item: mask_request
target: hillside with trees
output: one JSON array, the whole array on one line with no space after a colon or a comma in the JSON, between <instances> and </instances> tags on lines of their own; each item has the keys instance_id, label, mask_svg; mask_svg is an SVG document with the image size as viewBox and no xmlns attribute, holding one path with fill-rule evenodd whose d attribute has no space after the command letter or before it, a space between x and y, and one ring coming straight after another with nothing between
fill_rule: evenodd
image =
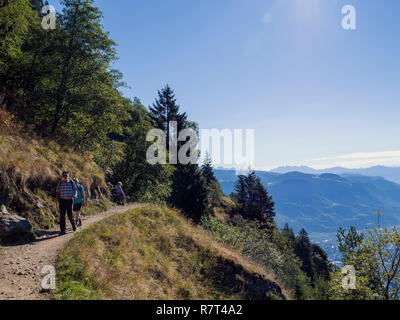
<instances>
[{"instance_id":1,"label":"hillside with trees","mask_svg":"<svg viewBox=\"0 0 400 320\"><path fill-rule=\"evenodd\" d=\"M56 183L64 169L79 177L88 192L89 206L83 210L86 215L106 210L110 205L107 183L121 181L130 201L143 204L140 208L114 216L77 234L58 257L59 287L52 297L60 299L324 299L349 296L336 287L339 273L329 262L325 250L310 241L307 231L303 229L296 235L288 224L281 231L277 226L274 200L260 178L252 169L235 180L234 192L227 198L217 180L210 157L206 156L203 164L162 163L150 164L145 155L154 141L148 141L148 132L153 129L160 129L169 140L175 133L168 124L172 121L177 123L177 130L191 129L198 133L198 125L183 106L179 105L173 89L167 84L155 94L154 103L146 108L138 98L129 99L123 95L122 88L126 86L121 72L112 68L117 58L116 44L102 25L102 13L91 0L62 0L63 11L57 14L57 29L45 31L41 26L42 1L16 0L0 0L0 201L3 206L0 218L16 215L34 227L25 241L30 241L44 230L50 229L57 223L58 215L54 200ZM393 255L394 273L382 273L388 278L376 284L374 276L381 265L360 264L362 276L366 277L366 289L350 297L370 297L369 292L386 284L387 290L379 293L379 297L392 298L397 295L392 286L399 267L397 250ZM383 231L362 245L357 241L349 246L343 246L344 258L353 263L365 262L365 255L379 255L382 251L374 251L375 243L397 245L399 240ZM186 141L178 141L176 146L167 143L167 159L175 147L179 149ZM0 240L11 241L5 231L0 229Z\"/></svg>"}]
</instances>

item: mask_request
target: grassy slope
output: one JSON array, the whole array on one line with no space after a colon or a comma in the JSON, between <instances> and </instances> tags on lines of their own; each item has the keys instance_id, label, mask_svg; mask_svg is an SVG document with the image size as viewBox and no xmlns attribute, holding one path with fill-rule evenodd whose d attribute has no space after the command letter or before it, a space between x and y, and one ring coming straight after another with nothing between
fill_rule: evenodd
<instances>
[{"instance_id":1,"label":"grassy slope","mask_svg":"<svg viewBox=\"0 0 400 320\"><path fill-rule=\"evenodd\" d=\"M154 205L149 205L109 218L78 234L60 254L57 265L58 287L56 295L58 299L231 299L263 299L284 298L287 294L265 271L256 264L248 261L233 250L217 242L206 232L199 227L194 226L174 210Z\"/></svg>"},{"instance_id":2,"label":"grassy slope","mask_svg":"<svg viewBox=\"0 0 400 320\"><path fill-rule=\"evenodd\" d=\"M21 133L0 130L0 199L7 199L10 192L14 195L12 202L7 204L8 209L28 219L33 225L34 229L51 227L57 221L57 206L53 199L55 195L55 187L63 170L69 170L73 177L78 177L83 183L86 189L93 195L100 189L105 190L104 174L100 168L88 157L79 154L70 148L61 146L53 141L46 141L32 138ZM107 202L91 202L89 207L85 209L87 214L107 209Z\"/></svg>"}]
</instances>

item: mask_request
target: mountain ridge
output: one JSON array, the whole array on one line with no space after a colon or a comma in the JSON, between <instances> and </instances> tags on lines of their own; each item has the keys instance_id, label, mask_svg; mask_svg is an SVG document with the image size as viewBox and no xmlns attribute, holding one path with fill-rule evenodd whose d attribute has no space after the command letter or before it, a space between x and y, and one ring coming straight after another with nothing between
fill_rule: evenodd
<instances>
[{"instance_id":1,"label":"mountain ridge","mask_svg":"<svg viewBox=\"0 0 400 320\"><path fill-rule=\"evenodd\" d=\"M330 173L314 174L308 174L295 171L282 174L272 172L256 171L258 175L275 202L277 214L277 222L281 225L287 222L296 229L305 228L313 232L335 232L339 226L347 227L353 225L360 228L373 227L377 211L383 211L385 223L389 225L396 225L400 223L400 185L380 177L370 177L361 175L349 174L339 175ZM225 171L216 170L216 176L219 181L224 192L228 194L234 191L234 185L237 178L234 171Z\"/></svg>"},{"instance_id":2,"label":"mountain ridge","mask_svg":"<svg viewBox=\"0 0 400 320\"><path fill-rule=\"evenodd\" d=\"M385 178L385 179L396 183L400 183L400 167L396 166L392 167L380 165L364 168L358 168L354 169L342 167L335 167L323 169L315 169L311 167L305 166L283 166L272 169L267 172L280 173L280 174L295 171L311 174L320 174L324 173L341 174L353 174L369 176L377 176Z\"/></svg>"}]
</instances>

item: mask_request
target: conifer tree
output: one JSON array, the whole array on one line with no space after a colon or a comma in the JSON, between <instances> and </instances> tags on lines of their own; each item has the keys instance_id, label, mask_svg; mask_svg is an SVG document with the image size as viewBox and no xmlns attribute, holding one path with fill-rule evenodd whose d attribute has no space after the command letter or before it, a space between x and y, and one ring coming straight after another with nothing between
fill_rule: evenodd
<instances>
[{"instance_id":1,"label":"conifer tree","mask_svg":"<svg viewBox=\"0 0 400 320\"><path fill-rule=\"evenodd\" d=\"M207 187L206 182L197 164L189 164L187 165L179 165L173 176L172 190L172 194L170 199L170 203L183 211L188 217L192 218L195 222L199 222L203 214L207 213L209 209L209 190Z\"/></svg>"},{"instance_id":2,"label":"conifer tree","mask_svg":"<svg viewBox=\"0 0 400 320\"><path fill-rule=\"evenodd\" d=\"M207 153L203 164L201 168L201 170L203 177L204 177L207 184L207 185L211 185L212 182L216 181L212 164L212 161L210 156L209 153Z\"/></svg>"},{"instance_id":3,"label":"conifer tree","mask_svg":"<svg viewBox=\"0 0 400 320\"><path fill-rule=\"evenodd\" d=\"M187 121L187 117L186 112L180 113L180 108L176 101L175 95L172 89L167 85L160 91L158 91L158 99L154 102L152 107L149 107L150 113L150 117L152 121L154 127L163 130L166 136L167 146L167 151L170 151L169 147L170 137L171 134L169 125L171 121L177 121L177 129L178 133L182 130L188 127Z\"/></svg>"},{"instance_id":4,"label":"conifer tree","mask_svg":"<svg viewBox=\"0 0 400 320\"><path fill-rule=\"evenodd\" d=\"M260 221L261 222L272 222L275 216L274 203L262 183L259 177L258 178L253 170L249 170L249 173L245 176L239 176L238 180L235 185L235 191L233 198L237 205L236 212L246 218Z\"/></svg>"},{"instance_id":5,"label":"conifer tree","mask_svg":"<svg viewBox=\"0 0 400 320\"><path fill-rule=\"evenodd\" d=\"M301 268L307 275L309 277L313 280L314 280L314 274L312 266L311 257L311 243L308 234L304 228L302 228L299 233L298 237L296 237L295 248L295 252L302 262L302 268Z\"/></svg>"}]
</instances>

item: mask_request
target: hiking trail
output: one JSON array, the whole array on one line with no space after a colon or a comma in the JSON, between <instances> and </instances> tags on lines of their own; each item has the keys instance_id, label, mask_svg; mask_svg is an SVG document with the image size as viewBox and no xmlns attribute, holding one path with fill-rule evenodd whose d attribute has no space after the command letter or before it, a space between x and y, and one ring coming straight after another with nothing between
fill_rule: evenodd
<instances>
[{"instance_id":1,"label":"hiking trail","mask_svg":"<svg viewBox=\"0 0 400 320\"><path fill-rule=\"evenodd\" d=\"M114 207L107 211L90 216L82 216L83 226L78 228L76 232L73 232L71 227L67 228L67 234L63 236L58 236L59 230L58 226L48 231L45 231L43 236L36 239L34 242L21 244L7 244L3 245L3 255L0 256L0 300L47 300L52 298L51 294L47 293L42 293L41 282L43 278L46 274L42 274L42 268L48 265L55 266L58 254L65 246L70 239L77 233L106 218L113 215L131 210L140 206L140 204L131 204L121 207Z\"/></svg>"}]
</instances>

